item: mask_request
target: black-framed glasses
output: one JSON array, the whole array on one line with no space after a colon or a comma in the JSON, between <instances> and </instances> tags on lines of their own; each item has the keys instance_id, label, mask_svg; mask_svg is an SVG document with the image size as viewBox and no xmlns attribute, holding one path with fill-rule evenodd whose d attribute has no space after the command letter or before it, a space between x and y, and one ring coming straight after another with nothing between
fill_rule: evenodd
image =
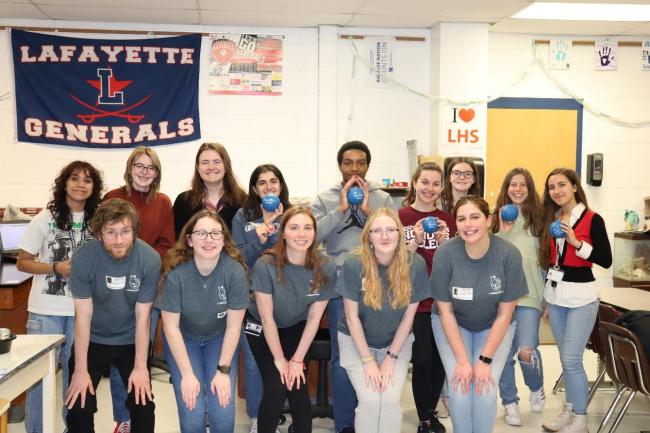
<instances>
[{"instance_id":1,"label":"black-framed glasses","mask_svg":"<svg viewBox=\"0 0 650 433\"><path fill-rule=\"evenodd\" d=\"M462 178L472 179L474 177L474 173L471 171L466 171L452 170L451 172L452 176Z\"/></svg>"},{"instance_id":2,"label":"black-framed glasses","mask_svg":"<svg viewBox=\"0 0 650 433\"><path fill-rule=\"evenodd\" d=\"M154 173L157 172L157 167L152 165L145 165L141 163L134 163L133 166L135 169L141 172L150 172Z\"/></svg>"},{"instance_id":3,"label":"black-framed glasses","mask_svg":"<svg viewBox=\"0 0 650 433\"><path fill-rule=\"evenodd\" d=\"M219 240L223 238L224 232L222 231L215 230L211 231L203 230L199 230L191 232L192 235L201 240L206 240L209 234L213 240Z\"/></svg>"}]
</instances>

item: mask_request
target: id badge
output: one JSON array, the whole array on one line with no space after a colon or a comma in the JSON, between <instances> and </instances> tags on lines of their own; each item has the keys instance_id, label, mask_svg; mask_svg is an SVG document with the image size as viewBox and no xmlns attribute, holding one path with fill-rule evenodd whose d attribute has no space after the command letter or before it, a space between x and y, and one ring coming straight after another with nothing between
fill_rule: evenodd
<instances>
[{"instance_id":1,"label":"id badge","mask_svg":"<svg viewBox=\"0 0 650 433\"><path fill-rule=\"evenodd\" d=\"M247 319L245 324L244 331L245 333L258 337L261 335L263 328L261 324L257 323L254 322L249 319Z\"/></svg>"},{"instance_id":2,"label":"id badge","mask_svg":"<svg viewBox=\"0 0 650 433\"><path fill-rule=\"evenodd\" d=\"M547 280L557 283L561 282L563 280L564 272L563 270L559 269L550 268L547 273Z\"/></svg>"},{"instance_id":3,"label":"id badge","mask_svg":"<svg viewBox=\"0 0 650 433\"><path fill-rule=\"evenodd\" d=\"M473 288L466 288L458 287L454 286L453 288L452 286L452 297L455 299L463 300L467 300L469 301L473 300Z\"/></svg>"}]
</instances>

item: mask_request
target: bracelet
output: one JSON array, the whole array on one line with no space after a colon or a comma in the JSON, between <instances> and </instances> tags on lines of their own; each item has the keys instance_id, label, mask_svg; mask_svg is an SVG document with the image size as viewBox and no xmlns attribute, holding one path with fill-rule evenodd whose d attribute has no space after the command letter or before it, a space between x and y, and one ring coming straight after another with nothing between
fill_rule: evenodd
<instances>
[{"instance_id":1,"label":"bracelet","mask_svg":"<svg viewBox=\"0 0 650 433\"><path fill-rule=\"evenodd\" d=\"M424 246L425 242L426 242L426 238L423 238L422 242L418 243L416 239L414 237L413 239L416 245L420 247L423 246Z\"/></svg>"},{"instance_id":2,"label":"bracelet","mask_svg":"<svg viewBox=\"0 0 650 433\"><path fill-rule=\"evenodd\" d=\"M361 358L362 364L366 364L373 361L375 359L373 355L369 355L365 357L363 357Z\"/></svg>"},{"instance_id":3,"label":"bracelet","mask_svg":"<svg viewBox=\"0 0 650 433\"><path fill-rule=\"evenodd\" d=\"M290 359L289 362L292 362L297 364L301 364L303 369L305 369L306 368L304 362L300 361L297 361L293 359Z\"/></svg>"},{"instance_id":4,"label":"bracelet","mask_svg":"<svg viewBox=\"0 0 650 433\"><path fill-rule=\"evenodd\" d=\"M398 360L398 355L394 353L392 353L389 349L386 354L387 354L387 356L396 360L397 358Z\"/></svg>"}]
</instances>

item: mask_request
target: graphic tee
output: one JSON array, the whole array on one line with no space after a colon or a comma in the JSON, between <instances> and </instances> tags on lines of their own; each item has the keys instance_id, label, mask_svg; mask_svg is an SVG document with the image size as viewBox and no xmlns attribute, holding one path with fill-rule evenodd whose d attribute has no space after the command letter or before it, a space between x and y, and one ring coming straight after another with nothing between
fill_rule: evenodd
<instances>
[{"instance_id":1,"label":"graphic tee","mask_svg":"<svg viewBox=\"0 0 650 433\"><path fill-rule=\"evenodd\" d=\"M160 272L160 259L158 253L150 246L140 239L136 239L133 247L126 258L118 260L109 255L99 240L89 241L73 258L70 285L73 297L81 299L92 299L93 307L90 335L90 341L101 344L112 345L126 345L135 343L135 303L149 303L155 300Z\"/></svg>"},{"instance_id":2,"label":"graphic tee","mask_svg":"<svg viewBox=\"0 0 650 433\"><path fill-rule=\"evenodd\" d=\"M31 220L20 243L20 249L30 254L38 256L38 262L45 263L63 262L71 258L75 252L87 242L92 239L92 235L87 227L83 227L84 211L72 213L73 222L70 230L62 230L58 228L52 214L48 209L44 209ZM38 274L34 275L28 302L28 311L39 314L61 316L74 316L74 305L67 279L51 271L47 274Z\"/></svg>"}]
</instances>

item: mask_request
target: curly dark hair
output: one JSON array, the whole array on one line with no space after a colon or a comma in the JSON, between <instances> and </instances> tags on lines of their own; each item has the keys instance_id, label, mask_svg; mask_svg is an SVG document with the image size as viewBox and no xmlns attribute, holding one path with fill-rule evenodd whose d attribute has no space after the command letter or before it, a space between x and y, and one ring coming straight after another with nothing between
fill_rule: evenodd
<instances>
[{"instance_id":1,"label":"curly dark hair","mask_svg":"<svg viewBox=\"0 0 650 433\"><path fill-rule=\"evenodd\" d=\"M83 228L88 227L89 223L101 201L102 192L104 189L104 184L101 172L88 162L76 160L62 168L55 180L52 189L53 194L52 199L47 203L47 208L51 213L58 228L62 230L71 230L73 220L70 209L67 204L66 197L66 185L69 178L75 174L80 172L91 178L93 182L93 186L91 195L86 201L84 207L84 215Z\"/></svg>"}]
</instances>

